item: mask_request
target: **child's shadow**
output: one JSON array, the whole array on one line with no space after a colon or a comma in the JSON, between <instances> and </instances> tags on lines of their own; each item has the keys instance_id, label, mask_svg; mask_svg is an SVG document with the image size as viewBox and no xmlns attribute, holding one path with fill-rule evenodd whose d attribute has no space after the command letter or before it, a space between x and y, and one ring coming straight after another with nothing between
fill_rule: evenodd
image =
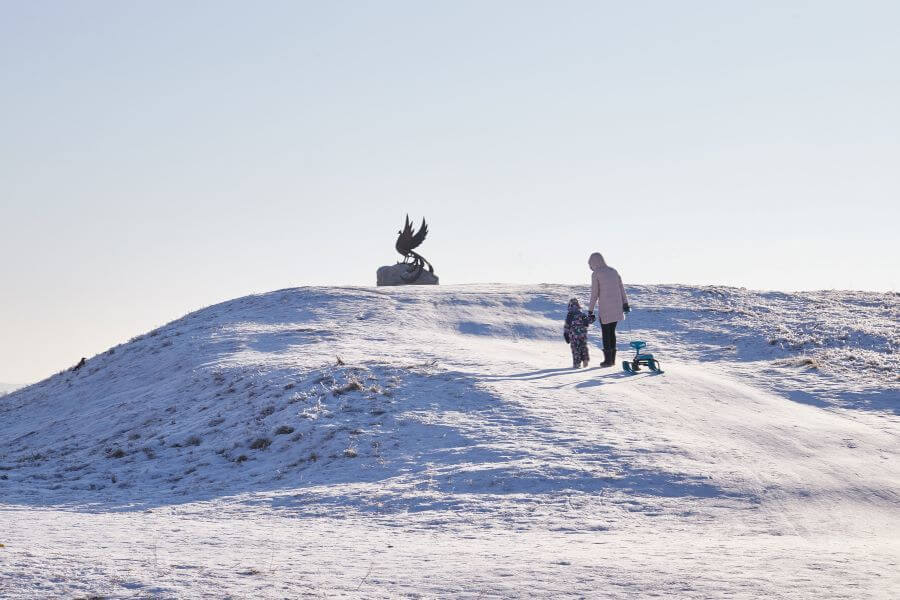
<instances>
[{"instance_id":1,"label":"child's shadow","mask_svg":"<svg viewBox=\"0 0 900 600\"><path fill-rule=\"evenodd\" d=\"M528 372L506 375L480 375L479 379L490 381L529 381L569 374L573 374L587 372L600 369L597 367L591 367L583 369L578 369L569 367L563 368L551 368Z\"/></svg>"},{"instance_id":2,"label":"child's shadow","mask_svg":"<svg viewBox=\"0 0 900 600\"><path fill-rule=\"evenodd\" d=\"M606 373L597 378L582 382L574 385L575 388L586 388L604 385L617 381L636 381L645 377L653 377L659 374L650 371L635 373L627 373L623 370L618 370L612 372Z\"/></svg>"},{"instance_id":3,"label":"child's shadow","mask_svg":"<svg viewBox=\"0 0 900 600\"><path fill-rule=\"evenodd\" d=\"M571 370L570 373L586 373L603 370L602 374L592 376L590 379L576 383L569 382L558 385L542 386L542 389L559 389L571 387L582 389L623 382L636 378L622 371L607 371L600 366L578 370Z\"/></svg>"},{"instance_id":4,"label":"child's shadow","mask_svg":"<svg viewBox=\"0 0 900 600\"><path fill-rule=\"evenodd\" d=\"M623 378L626 374L623 372L619 371L617 372L606 373L600 376L574 385L575 388L586 388L604 385L605 384L610 383L610 380Z\"/></svg>"}]
</instances>

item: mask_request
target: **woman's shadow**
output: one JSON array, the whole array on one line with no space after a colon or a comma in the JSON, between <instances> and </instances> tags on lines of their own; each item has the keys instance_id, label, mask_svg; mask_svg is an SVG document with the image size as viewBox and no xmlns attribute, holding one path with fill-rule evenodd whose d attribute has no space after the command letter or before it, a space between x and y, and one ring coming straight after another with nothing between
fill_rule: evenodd
<instances>
[{"instance_id":1,"label":"woman's shadow","mask_svg":"<svg viewBox=\"0 0 900 600\"><path fill-rule=\"evenodd\" d=\"M509 381L536 381L568 375L577 375L589 374L596 375L598 371L604 371L601 375L593 377L586 381L581 381L573 386L577 388L583 388L603 385L612 381L628 377L629 375L620 370L607 370L599 366L577 369L569 367L544 369L519 373L490 375L470 373L457 373L464 376L473 377L482 381L492 382ZM557 387L563 387L570 384L564 384Z\"/></svg>"}]
</instances>

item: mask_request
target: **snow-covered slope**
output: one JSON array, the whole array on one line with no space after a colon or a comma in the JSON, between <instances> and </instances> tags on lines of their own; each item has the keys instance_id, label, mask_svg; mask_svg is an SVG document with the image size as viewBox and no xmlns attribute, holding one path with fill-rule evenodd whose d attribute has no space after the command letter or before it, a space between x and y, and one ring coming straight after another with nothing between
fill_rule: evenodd
<instances>
[{"instance_id":1,"label":"snow-covered slope","mask_svg":"<svg viewBox=\"0 0 900 600\"><path fill-rule=\"evenodd\" d=\"M701 597L890 597L897 588L900 416L900 298L895 294L832 292L785 294L716 287L636 286L628 290L635 310L620 330L620 359L628 339L648 339L666 374L627 376L619 368L572 370L560 328L569 296L587 297L585 287L496 285L406 289L299 288L243 298L204 309L92 358L80 370L61 374L0 399L0 544L0 594L26 597L37 588L51 595L98 593L111 596L270 596L299 595L298 580L314 595L487 597L579 595ZM62 575L51 556L66 554ZM116 553L134 557L125 570ZM599 338L592 329L592 350L597 358ZM159 530L184 532L160 540ZM168 557L160 567L160 543Z\"/></svg>"}]
</instances>

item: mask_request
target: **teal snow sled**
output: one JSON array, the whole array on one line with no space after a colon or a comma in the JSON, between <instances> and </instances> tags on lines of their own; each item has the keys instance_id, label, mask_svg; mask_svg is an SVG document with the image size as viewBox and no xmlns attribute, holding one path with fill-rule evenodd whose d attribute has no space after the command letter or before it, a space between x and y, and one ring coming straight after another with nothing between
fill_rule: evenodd
<instances>
[{"instance_id":1,"label":"teal snow sled","mask_svg":"<svg viewBox=\"0 0 900 600\"><path fill-rule=\"evenodd\" d=\"M623 361L622 365L624 370L628 373L636 373L640 371L642 366L646 366L653 372L659 374L663 373L660 367L659 361L654 358L652 354L648 353L641 353L640 350L646 346L646 342L642 341L631 341L630 345L635 351L635 355L631 361Z\"/></svg>"}]
</instances>

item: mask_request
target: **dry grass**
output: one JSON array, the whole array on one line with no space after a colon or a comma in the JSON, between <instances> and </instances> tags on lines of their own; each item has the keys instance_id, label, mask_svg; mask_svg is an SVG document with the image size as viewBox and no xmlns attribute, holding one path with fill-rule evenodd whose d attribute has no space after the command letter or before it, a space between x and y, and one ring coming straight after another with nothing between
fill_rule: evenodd
<instances>
[{"instance_id":1,"label":"dry grass","mask_svg":"<svg viewBox=\"0 0 900 600\"><path fill-rule=\"evenodd\" d=\"M250 448L256 450L263 450L267 448L271 445L271 441L269 438L261 437L254 440L250 443Z\"/></svg>"}]
</instances>

